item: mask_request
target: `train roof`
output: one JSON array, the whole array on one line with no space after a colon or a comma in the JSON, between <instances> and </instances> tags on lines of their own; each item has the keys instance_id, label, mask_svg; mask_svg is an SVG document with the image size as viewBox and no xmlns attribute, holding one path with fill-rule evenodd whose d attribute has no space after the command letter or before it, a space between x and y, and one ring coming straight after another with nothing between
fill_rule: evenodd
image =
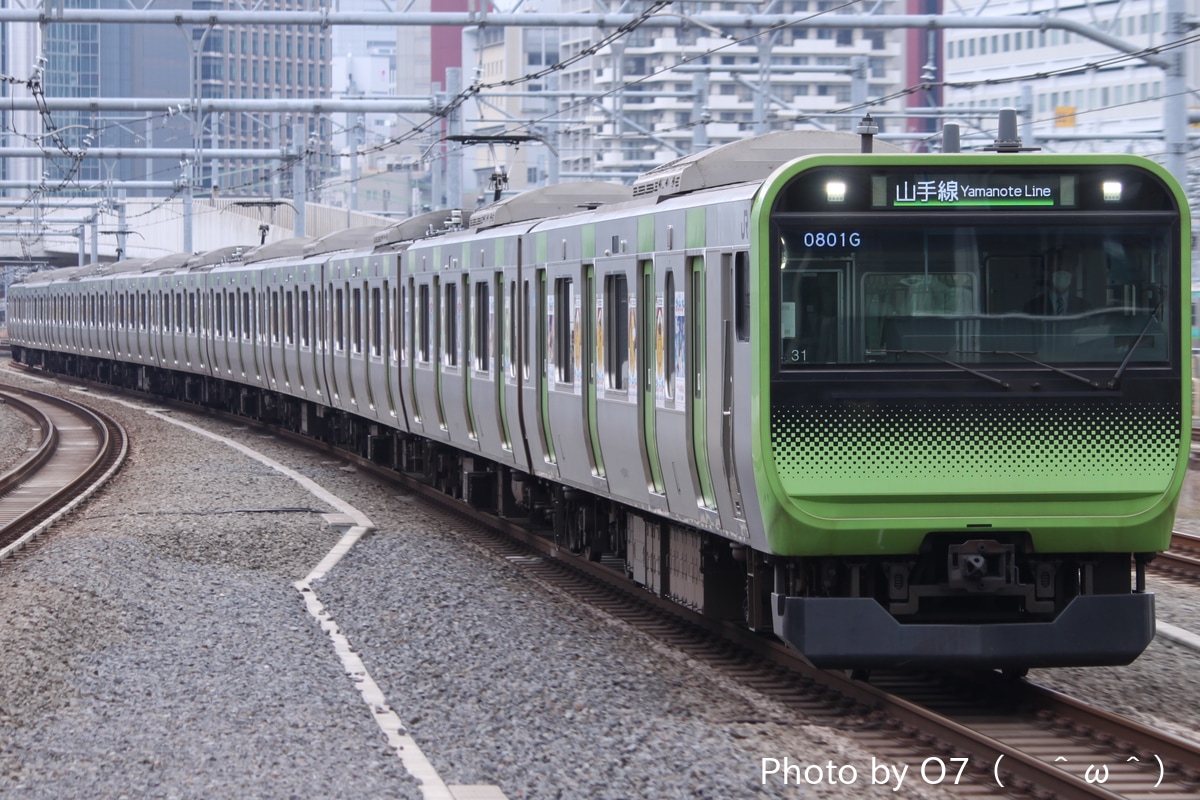
<instances>
[{"instance_id":1,"label":"train roof","mask_svg":"<svg viewBox=\"0 0 1200 800\"><path fill-rule=\"evenodd\" d=\"M373 247L375 234L379 231L381 226L368 225L355 227L332 232L309 242L303 249L303 256L309 257L346 250L369 249Z\"/></svg>"},{"instance_id":2,"label":"train roof","mask_svg":"<svg viewBox=\"0 0 1200 800\"><path fill-rule=\"evenodd\" d=\"M460 228L466 215L462 209L451 209L424 213L393 224L375 233L374 240L375 247L383 247L408 241L413 241Z\"/></svg>"},{"instance_id":3,"label":"train roof","mask_svg":"<svg viewBox=\"0 0 1200 800\"><path fill-rule=\"evenodd\" d=\"M600 205L628 201L633 196L629 187L619 184L595 181L585 181L558 184L520 193L480 208L471 215L469 223L470 228L485 228L506 224L562 216L585 209L593 209Z\"/></svg>"},{"instance_id":4,"label":"train roof","mask_svg":"<svg viewBox=\"0 0 1200 800\"><path fill-rule=\"evenodd\" d=\"M234 262L241 261L242 254L247 251L247 247L243 245L231 245L197 254L187 259L184 265L189 269L203 269Z\"/></svg>"},{"instance_id":5,"label":"train roof","mask_svg":"<svg viewBox=\"0 0 1200 800\"><path fill-rule=\"evenodd\" d=\"M661 199L700 190L766 179L775 169L792 160L805 155L836 153L861 153L863 137L850 133L833 131L793 130L775 132L715 147L671 161L644 174L634 181L632 193L635 198L650 197ZM876 152L899 153L903 150L876 140L873 145Z\"/></svg>"},{"instance_id":6,"label":"train roof","mask_svg":"<svg viewBox=\"0 0 1200 800\"><path fill-rule=\"evenodd\" d=\"M31 284L74 279L81 277L95 265L63 267L51 269L44 269L31 272L23 277L19 282Z\"/></svg>"},{"instance_id":7,"label":"train roof","mask_svg":"<svg viewBox=\"0 0 1200 800\"><path fill-rule=\"evenodd\" d=\"M273 259L293 257L303 255L305 247L313 241L312 237L293 237L264 244L254 248L243 254L241 260L245 265Z\"/></svg>"}]
</instances>

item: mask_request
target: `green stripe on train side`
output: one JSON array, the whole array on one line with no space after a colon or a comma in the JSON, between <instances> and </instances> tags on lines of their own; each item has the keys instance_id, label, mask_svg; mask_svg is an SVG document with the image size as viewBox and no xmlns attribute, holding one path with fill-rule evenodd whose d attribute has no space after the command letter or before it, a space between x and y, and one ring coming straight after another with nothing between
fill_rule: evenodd
<instances>
[{"instance_id":1,"label":"green stripe on train side","mask_svg":"<svg viewBox=\"0 0 1200 800\"><path fill-rule=\"evenodd\" d=\"M688 208L686 215L686 232L685 236L686 248L691 249L703 248L706 244L707 238L706 228L707 208L703 207Z\"/></svg>"},{"instance_id":2,"label":"green stripe on train side","mask_svg":"<svg viewBox=\"0 0 1200 800\"><path fill-rule=\"evenodd\" d=\"M595 237L595 224L587 224L582 226L581 231L581 257L584 259L591 259L595 257L596 250Z\"/></svg>"},{"instance_id":3,"label":"green stripe on train side","mask_svg":"<svg viewBox=\"0 0 1200 800\"><path fill-rule=\"evenodd\" d=\"M653 214L646 214L638 217L638 243L637 252L641 254L654 252L655 248L655 225L656 219Z\"/></svg>"}]
</instances>

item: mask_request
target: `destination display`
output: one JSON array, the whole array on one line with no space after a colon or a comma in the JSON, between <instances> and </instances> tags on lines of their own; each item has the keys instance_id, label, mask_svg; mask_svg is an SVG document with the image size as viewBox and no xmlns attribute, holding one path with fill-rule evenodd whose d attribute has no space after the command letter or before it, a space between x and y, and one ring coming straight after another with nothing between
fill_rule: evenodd
<instances>
[{"instance_id":1,"label":"destination display","mask_svg":"<svg viewBox=\"0 0 1200 800\"><path fill-rule=\"evenodd\" d=\"M910 210L960 208L1076 208L1076 175L1042 174L981 173L977 174L913 175L893 174L872 176L872 209Z\"/></svg>"}]
</instances>

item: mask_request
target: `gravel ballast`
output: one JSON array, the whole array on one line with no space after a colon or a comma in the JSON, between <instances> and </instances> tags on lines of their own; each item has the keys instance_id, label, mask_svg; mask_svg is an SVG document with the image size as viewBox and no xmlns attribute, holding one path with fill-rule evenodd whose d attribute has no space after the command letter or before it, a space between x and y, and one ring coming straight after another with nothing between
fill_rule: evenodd
<instances>
[{"instance_id":1,"label":"gravel ballast","mask_svg":"<svg viewBox=\"0 0 1200 800\"><path fill-rule=\"evenodd\" d=\"M4 403L0 403L0 475L21 461L28 455L30 447L34 446L36 427L30 418Z\"/></svg>"},{"instance_id":2,"label":"gravel ballast","mask_svg":"<svg viewBox=\"0 0 1200 800\"><path fill-rule=\"evenodd\" d=\"M91 402L126 425L133 443L130 461L110 486L25 555L0 567L0 681L0 793L25 798L212 797L419 798L422 792L387 744L330 644L294 588L342 536L320 514L333 510L290 480L228 448L94 395ZM516 566L480 551L426 514L414 500L324 456L303 451L238 426L189 416L191 423L221 433L292 467L366 514L378 529L365 537L313 588L425 755L448 784L493 784L516 798L720 798L872 795L915 798L945 796L910 775L899 791L869 785L872 754L839 730L810 723L722 675L527 577ZM1179 701L1182 691L1194 697L1195 652L1158 645L1126 671L1053 671L1116 703L1131 704L1129 670L1148 668L1155 687L1136 703L1168 724L1190 727L1197 714ZM857 767L857 786L785 785L776 777L761 781L762 758ZM1196 610L1195 592L1180 586L1179 626ZM1159 595L1161 613L1176 602Z\"/></svg>"}]
</instances>

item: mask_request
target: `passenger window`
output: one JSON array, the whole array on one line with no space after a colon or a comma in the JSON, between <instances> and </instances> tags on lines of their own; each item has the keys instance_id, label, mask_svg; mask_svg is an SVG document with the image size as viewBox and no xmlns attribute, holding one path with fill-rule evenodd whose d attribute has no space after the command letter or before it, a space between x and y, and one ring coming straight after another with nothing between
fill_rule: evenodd
<instances>
[{"instance_id":1,"label":"passenger window","mask_svg":"<svg viewBox=\"0 0 1200 800\"><path fill-rule=\"evenodd\" d=\"M445 307L444 312L445 328L443 341L444 345L444 363L450 366L457 366L458 360L457 313L457 284L449 281L445 287Z\"/></svg>"},{"instance_id":2,"label":"passenger window","mask_svg":"<svg viewBox=\"0 0 1200 800\"><path fill-rule=\"evenodd\" d=\"M679 360L676 351L677 342L683 338L676 335L676 324L677 318L682 324L682 315L677 317L674 271L668 271L665 276L663 304L660 320L662 343L662 369L665 398L675 399L676 369Z\"/></svg>"},{"instance_id":3,"label":"passenger window","mask_svg":"<svg viewBox=\"0 0 1200 800\"><path fill-rule=\"evenodd\" d=\"M362 355L363 350L363 300L362 289L357 287L352 290L351 316L352 324L352 332L351 337L354 354Z\"/></svg>"},{"instance_id":4,"label":"passenger window","mask_svg":"<svg viewBox=\"0 0 1200 800\"><path fill-rule=\"evenodd\" d=\"M624 390L628 388L629 350L629 326L627 277L621 273L605 276L604 286L605 322L604 339L604 354L607 389Z\"/></svg>"},{"instance_id":5,"label":"passenger window","mask_svg":"<svg viewBox=\"0 0 1200 800\"><path fill-rule=\"evenodd\" d=\"M381 289L374 286L371 290L371 298L369 323L371 344L371 355L377 357L382 355L383 310L381 300Z\"/></svg>"},{"instance_id":6,"label":"passenger window","mask_svg":"<svg viewBox=\"0 0 1200 800\"><path fill-rule=\"evenodd\" d=\"M474 354L475 368L482 372L488 372L490 368L490 323L489 319L490 297L490 285L485 281L481 281L475 285L474 331Z\"/></svg>"},{"instance_id":7,"label":"passenger window","mask_svg":"<svg viewBox=\"0 0 1200 800\"><path fill-rule=\"evenodd\" d=\"M750 275L748 254L745 250L734 253L735 322L735 331L737 339L744 342L750 340Z\"/></svg>"},{"instance_id":8,"label":"passenger window","mask_svg":"<svg viewBox=\"0 0 1200 800\"><path fill-rule=\"evenodd\" d=\"M418 345L420 362L429 363L431 354L430 327L430 286L423 283L419 288L419 298L416 310L418 318Z\"/></svg>"},{"instance_id":9,"label":"passenger window","mask_svg":"<svg viewBox=\"0 0 1200 800\"><path fill-rule=\"evenodd\" d=\"M574 381L574 356L573 327L572 323L575 306L575 296L572 278L567 277L555 279L554 301L555 305L554 332L554 356L558 382L571 385Z\"/></svg>"},{"instance_id":10,"label":"passenger window","mask_svg":"<svg viewBox=\"0 0 1200 800\"><path fill-rule=\"evenodd\" d=\"M345 310L344 306L345 302L344 292L342 288L335 289L334 306L334 320L333 324L334 346L337 351L344 351L345 347Z\"/></svg>"}]
</instances>

